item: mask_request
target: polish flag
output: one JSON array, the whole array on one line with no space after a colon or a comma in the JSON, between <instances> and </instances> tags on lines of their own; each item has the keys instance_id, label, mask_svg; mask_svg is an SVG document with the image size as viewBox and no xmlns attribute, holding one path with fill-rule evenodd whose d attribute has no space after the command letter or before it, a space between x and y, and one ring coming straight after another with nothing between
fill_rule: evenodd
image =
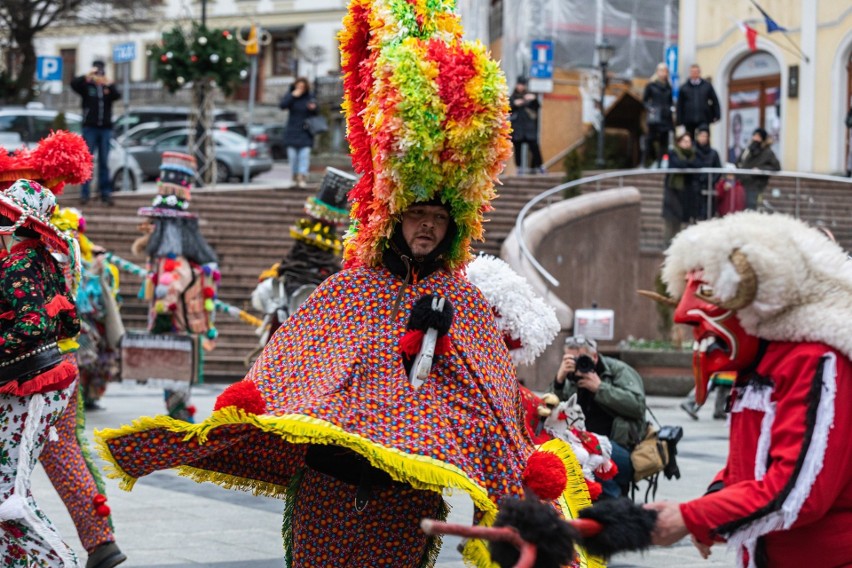
<instances>
[{"instance_id":1,"label":"polish flag","mask_svg":"<svg viewBox=\"0 0 852 568\"><path fill-rule=\"evenodd\" d=\"M738 24L742 32L745 34L748 46L751 51L757 51L757 40L758 32L753 28L744 22L740 21Z\"/></svg>"}]
</instances>

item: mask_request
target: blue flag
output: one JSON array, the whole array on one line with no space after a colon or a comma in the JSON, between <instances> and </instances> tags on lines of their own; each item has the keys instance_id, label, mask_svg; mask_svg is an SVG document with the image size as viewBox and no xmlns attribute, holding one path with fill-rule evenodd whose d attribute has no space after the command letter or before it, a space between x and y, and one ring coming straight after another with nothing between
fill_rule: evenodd
<instances>
[{"instance_id":1,"label":"blue flag","mask_svg":"<svg viewBox=\"0 0 852 568\"><path fill-rule=\"evenodd\" d=\"M767 29L767 33L771 33L777 31L786 32L787 30L785 27L781 26L770 17L754 0L752 0L752 4L757 8L764 17Z\"/></svg>"}]
</instances>

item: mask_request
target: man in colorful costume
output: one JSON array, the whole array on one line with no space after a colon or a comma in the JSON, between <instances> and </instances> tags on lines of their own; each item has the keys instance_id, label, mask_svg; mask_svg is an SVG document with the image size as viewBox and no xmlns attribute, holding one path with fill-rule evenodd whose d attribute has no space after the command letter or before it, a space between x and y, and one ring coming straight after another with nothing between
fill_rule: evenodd
<instances>
[{"instance_id":1,"label":"man in colorful costume","mask_svg":"<svg viewBox=\"0 0 852 568\"><path fill-rule=\"evenodd\" d=\"M85 419L80 392L76 379L69 391L68 403L53 424L56 436L44 445L38 458L70 514L82 543L88 554L87 568L112 568L127 559L116 544L102 479L89 454L88 441L84 438ZM82 138L78 135L59 130L41 141L36 148L7 154L0 149L0 187L6 188L12 184L11 178L16 175L38 180L46 187L48 183L58 194L66 183L79 183L91 176L92 159ZM79 295L80 287L75 284L80 278L79 262L65 262L65 280L74 283ZM69 244L73 239L64 228L50 223L51 230ZM75 354L70 350L63 363L74 367L74 379L78 376ZM49 205L52 200L45 198L43 217L50 219L56 208ZM47 243L52 252L62 251L63 246L52 237ZM78 250L75 257L79 261L83 255Z\"/></svg>"},{"instance_id":2,"label":"man in colorful costume","mask_svg":"<svg viewBox=\"0 0 852 568\"><path fill-rule=\"evenodd\" d=\"M228 388L218 399L212 417L198 425L181 424L167 418L142 419L126 428L99 432L103 453L126 488L151 471L175 467L194 479L286 497L284 533L288 565L295 567L432 566L440 544L418 531L419 518L445 514L441 491L450 487L468 492L475 506L477 522L492 524L500 497L522 494L522 469L534 446L522 427L520 399L510 358L489 306L479 291L458 273L470 258L470 240L482 237L482 217L494 195L493 182L510 154L504 78L481 46L461 42L462 29L448 1L431 8L402 0L352 1L341 38L348 127L355 168L362 176L349 195L354 220L346 244L347 268L327 279L275 334L245 380ZM412 306L433 294L453 304L450 330L438 342L429 372L419 388L409 381L407 352ZM482 541L470 541L464 555L480 566L491 565Z\"/></svg>"},{"instance_id":3,"label":"man in colorful costume","mask_svg":"<svg viewBox=\"0 0 852 568\"><path fill-rule=\"evenodd\" d=\"M258 329L261 344L252 356L263 348L278 328L316 288L324 280L339 270L343 246L337 230L349 221L347 195L357 178L329 166L322 181L318 195L307 198L305 204L305 217L300 218L288 231L295 242L284 258L260 275L260 283L251 295L252 306L264 314L263 326Z\"/></svg>"},{"instance_id":4,"label":"man in colorful costume","mask_svg":"<svg viewBox=\"0 0 852 568\"><path fill-rule=\"evenodd\" d=\"M215 302L220 275L217 255L203 237L198 226L198 217L188 211L196 165L194 156L175 152L164 152L157 182L158 193L150 207L139 208L138 214L148 219L141 226L145 235L133 244L133 254L145 254L148 258L148 274L140 294L150 303L148 322L148 331L153 334L189 333L199 336L203 350L213 350L218 332L214 326ZM186 382L165 381L164 397L169 416L187 421L193 421L194 408L189 403L191 384L200 381L201 367L199 363L199 377L187 377ZM155 382L163 377L149 377Z\"/></svg>"},{"instance_id":5,"label":"man in colorful costume","mask_svg":"<svg viewBox=\"0 0 852 568\"><path fill-rule=\"evenodd\" d=\"M685 503L656 503L648 506L659 511L654 543L671 544L690 533L705 558L714 542L726 541L736 552L738 566L847 566L852 564L852 517L848 511L852 498L852 455L847 448L852 429L852 376L850 323L852 300L852 266L845 252L822 233L788 216L743 212L699 224L679 233L668 250L662 276L673 298L679 298L674 321L693 326L695 341L696 402L704 403L711 374L722 371L738 372L730 400L730 447L727 465L716 477L704 497Z\"/></svg>"}]
</instances>

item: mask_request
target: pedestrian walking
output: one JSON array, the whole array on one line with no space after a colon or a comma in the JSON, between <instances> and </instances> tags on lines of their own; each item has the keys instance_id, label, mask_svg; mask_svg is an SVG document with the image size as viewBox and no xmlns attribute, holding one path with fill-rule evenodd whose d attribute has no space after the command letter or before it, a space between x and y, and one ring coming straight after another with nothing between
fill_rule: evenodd
<instances>
[{"instance_id":1,"label":"pedestrian walking","mask_svg":"<svg viewBox=\"0 0 852 568\"><path fill-rule=\"evenodd\" d=\"M301 188L306 186L309 173L311 153L314 141L314 136L308 127L308 118L317 114L318 108L316 100L310 90L310 85L307 79L299 76L290 88L289 92L281 99L279 107L289 112L284 135L284 144L287 149L288 159L292 174L293 185Z\"/></svg>"},{"instance_id":2,"label":"pedestrian walking","mask_svg":"<svg viewBox=\"0 0 852 568\"><path fill-rule=\"evenodd\" d=\"M120 98L121 94L112 81L105 73L105 62L96 60L87 74L74 78L69 85L82 98L83 136L92 155L97 157L97 173L98 187L101 201L111 207L114 203L112 197L112 181L109 174L109 156L112 137L112 106L114 101ZM86 181L81 188L81 204L87 204L90 198L90 182Z\"/></svg>"}]
</instances>

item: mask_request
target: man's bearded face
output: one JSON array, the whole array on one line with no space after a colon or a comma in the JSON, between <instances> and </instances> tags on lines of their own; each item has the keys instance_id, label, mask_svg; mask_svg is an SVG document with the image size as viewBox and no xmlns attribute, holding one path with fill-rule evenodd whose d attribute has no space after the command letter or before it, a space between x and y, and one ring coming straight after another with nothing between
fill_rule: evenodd
<instances>
[{"instance_id":1,"label":"man's bearded face","mask_svg":"<svg viewBox=\"0 0 852 568\"><path fill-rule=\"evenodd\" d=\"M760 339L749 334L743 329L736 312L707 301L714 296L713 290L703 280L702 271L694 271L687 275L687 285L674 314L674 322L693 326L694 343L693 348L693 368L696 384L696 403L703 404L706 400L709 381L713 374L724 371L738 371L747 368L756 358Z\"/></svg>"},{"instance_id":2,"label":"man's bearded face","mask_svg":"<svg viewBox=\"0 0 852 568\"><path fill-rule=\"evenodd\" d=\"M449 213L443 206L433 205L415 204L405 211L402 217L402 232L405 240L415 257L420 258L430 254L441 242L447 234L450 221Z\"/></svg>"}]
</instances>

